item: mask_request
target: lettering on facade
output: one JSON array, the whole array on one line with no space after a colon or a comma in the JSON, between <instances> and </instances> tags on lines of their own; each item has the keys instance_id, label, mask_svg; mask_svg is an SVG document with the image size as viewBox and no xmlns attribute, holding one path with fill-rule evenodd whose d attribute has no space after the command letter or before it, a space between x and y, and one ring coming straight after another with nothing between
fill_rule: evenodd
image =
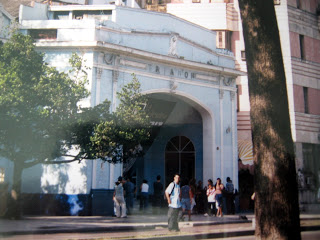
<instances>
[{"instance_id":1,"label":"lettering on facade","mask_svg":"<svg viewBox=\"0 0 320 240\"><path fill-rule=\"evenodd\" d=\"M159 66L156 66L155 71L157 74L160 74L160 70Z\"/></svg>"},{"instance_id":2,"label":"lettering on facade","mask_svg":"<svg viewBox=\"0 0 320 240\"><path fill-rule=\"evenodd\" d=\"M185 78L188 78L189 74L188 72L185 72L184 76L185 74Z\"/></svg>"},{"instance_id":3,"label":"lettering on facade","mask_svg":"<svg viewBox=\"0 0 320 240\"><path fill-rule=\"evenodd\" d=\"M137 68L140 69L146 70L152 73L161 74L172 77L178 77L184 79L194 79L203 80L207 82L217 82L219 78L225 85L229 84L229 85L233 82L233 78L226 78L223 76L212 76L193 72L182 69L171 68L169 67L152 64L145 63L128 60L123 58L119 58L116 62L117 56L110 54L104 54L103 58L105 63L110 65L110 64L118 62L120 64L119 65ZM116 76L115 75L114 79L118 77Z\"/></svg>"}]
</instances>

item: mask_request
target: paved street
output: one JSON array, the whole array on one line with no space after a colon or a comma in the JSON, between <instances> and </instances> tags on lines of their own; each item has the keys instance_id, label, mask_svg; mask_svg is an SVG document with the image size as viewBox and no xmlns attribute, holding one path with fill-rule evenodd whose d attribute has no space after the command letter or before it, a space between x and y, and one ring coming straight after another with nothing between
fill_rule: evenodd
<instances>
[{"instance_id":1,"label":"paved street","mask_svg":"<svg viewBox=\"0 0 320 240\"><path fill-rule=\"evenodd\" d=\"M125 219L120 219L112 217L64 217L60 216L54 217L26 217L21 220L10 220L0 219L0 239L7 239L25 240L54 239L68 240L83 239L181 239L185 240L202 239L249 239L254 233L254 229L252 225L253 214L249 214L246 221L237 215L227 215L222 218L210 217L205 217L202 215L193 215L193 221L180 222L181 233L172 233L167 230L166 215L152 216L154 215L138 215L130 216ZM303 234L303 239L320 239L320 214L301 214L301 223Z\"/></svg>"}]
</instances>

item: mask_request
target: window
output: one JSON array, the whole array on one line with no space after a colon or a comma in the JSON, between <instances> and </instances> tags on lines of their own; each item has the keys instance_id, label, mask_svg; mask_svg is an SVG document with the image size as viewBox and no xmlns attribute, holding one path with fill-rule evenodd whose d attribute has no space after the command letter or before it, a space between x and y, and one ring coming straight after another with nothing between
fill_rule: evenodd
<instances>
[{"instance_id":1,"label":"window","mask_svg":"<svg viewBox=\"0 0 320 240\"><path fill-rule=\"evenodd\" d=\"M191 179L195 177L195 148L193 144L190 139L184 136L177 136L170 139L166 146L165 153L165 169L166 175L165 182L166 186L171 182L173 177L175 173L183 174L184 179Z\"/></svg>"},{"instance_id":2,"label":"window","mask_svg":"<svg viewBox=\"0 0 320 240\"><path fill-rule=\"evenodd\" d=\"M59 12L54 12L54 19L59 19L59 20L63 19L65 20L69 19L69 12L67 11L63 11Z\"/></svg>"},{"instance_id":3,"label":"window","mask_svg":"<svg viewBox=\"0 0 320 240\"><path fill-rule=\"evenodd\" d=\"M305 60L305 48L304 37L303 35L299 35L300 52L301 59Z\"/></svg>"},{"instance_id":4,"label":"window","mask_svg":"<svg viewBox=\"0 0 320 240\"><path fill-rule=\"evenodd\" d=\"M241 53L241 59L244 61L246 61L246 57L245 50L242 50Z\"/></svg>"},{"instance_id":5,"label":"window","mask_svg":"<svg viewBox=\"0 0 320 240\"><path fill-rule=\"evenodd\" d=\"M236 85L237 91L237 112L241 111L240 110L240 95L242 95L242 86L240 85Z\"/></svg>"},{"instance_id":6,"label":"window","mask_svg":"<svg viewBox=\"0 0 320 240\"><path fill-rule=\"evenodd\" d=\"M319 185L318 170L319 172L320 167L319 162L320 150L320 146L316 144L304 143L302 143L303 164L303 173L304 171L305 182L307 185L306 187L310 189L318 189Z\"/></svg>"},{"instance_id":7,"label":"window","mask_svg":"<svg viewBox=\"0 0 320 240\"><path fill-rule=\"evenodd\" d=\"M300 0L296 0L296 4L298 9L301 9L301 4Z\"/></svg>"},{"instance_id":8,"label":"window","mask_svg":"<svg viewBox=\"0 0 320 240\"><path fill-rule=\"evenodd\" d=\"M231 40L232 32L228 31L217 31L217 40L216 38L217 44L217 48L227 49L231 51Z\"/></svg>"},{"instance_id":9,"label":"window","mask_svg":"<svg viewBox=\"0 0 320 240\"><path fill-rule=\"evenodd\" d=\"M5 169L4 168L0 168L0 183L3 183L5 179Z\"/></svg>"},{"instance_id":10,"label":"window","mask_svg":"<svg viewBox=\"0 0 320 240\"><path fill-rule=\"evenodd\" d=\"M309 106L308 101L308 89L307 87L303 87L304 104L304 107L305 113L309 113L309 109L308 104Z\"/></svg>"},{"instance_id":11,"label":"window","mask_svg":"<svg viewBox=\"0 0 320 240\"><path fill-rule=\"evenodd\" d=\"M57 37L57 29L31 29L30 32L31 37L36 40L41 39L56 39Z\"/></svg>"}]
</instances>

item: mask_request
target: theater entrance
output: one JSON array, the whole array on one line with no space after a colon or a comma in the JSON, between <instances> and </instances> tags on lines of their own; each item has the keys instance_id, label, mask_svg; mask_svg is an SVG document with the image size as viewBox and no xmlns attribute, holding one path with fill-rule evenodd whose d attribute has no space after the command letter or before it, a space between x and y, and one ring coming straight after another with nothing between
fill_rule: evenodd
<instances>
[{"instance_id":1,"label":"theater entrance","mask_svg":"<svg viewBox=\"0 0 320 240\"><path fill-rule=\"evenodd\" d=\"M175 173L179 173L181 177L181 180L189 180L195 177L195 149L193 144L190 139L184 136L175 136L169 140L166 146L165 153L165 175L166 177L165 182L166 186L173 181L173 177Z\"/></svg>"}]
</instances>

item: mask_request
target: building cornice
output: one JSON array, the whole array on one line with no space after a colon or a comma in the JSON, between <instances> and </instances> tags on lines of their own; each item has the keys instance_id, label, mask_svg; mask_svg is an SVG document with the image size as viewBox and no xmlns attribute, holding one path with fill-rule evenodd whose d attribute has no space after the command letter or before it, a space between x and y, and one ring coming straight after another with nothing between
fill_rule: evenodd
<instances>
[{"instance_id":1,"label":"building cornice","mask_svg":"<svg viewBox=\"0 0 320 240\"><path fill-rule=\"evenodd\" d=\"M185 67L191 69L210 72L218 74L223 74L232 77L242 76L246 75L246 73L235 69L223 67L207 64L186 60L170 56L160 55L161 54L152 53L141 50L109 43L97 41L72 41L74 42L66 41L43 41L39 40L35 44L39 49L44 48L49 49L76 48L74 49L85 48L89 48L100 51L106 51L111 53L140 58L145 60L154 61L165 64L169 65L173 65L181 67Z\"/></svg>"}]
</instances>

